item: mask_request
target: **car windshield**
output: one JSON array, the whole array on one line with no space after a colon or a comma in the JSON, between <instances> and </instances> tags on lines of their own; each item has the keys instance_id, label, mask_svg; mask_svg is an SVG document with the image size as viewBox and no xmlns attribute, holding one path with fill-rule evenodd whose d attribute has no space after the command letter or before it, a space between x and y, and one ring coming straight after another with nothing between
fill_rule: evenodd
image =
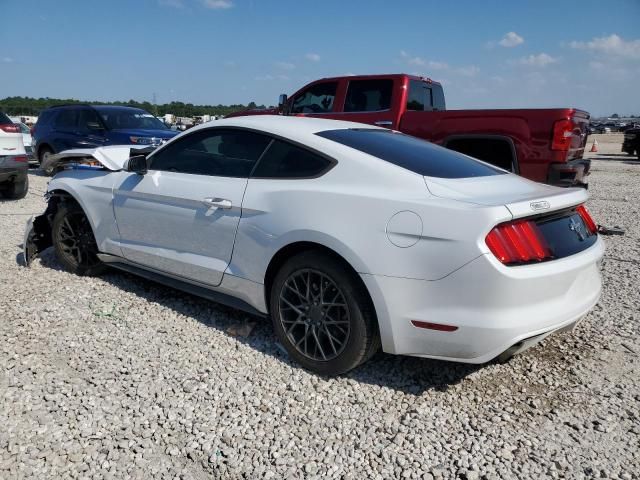
<instances>
[{"instance_id":1,"label":"car windshield","mask_svg":"<svg viewBox=\"0 0 640 480\"><path fill-rule=\"evenodd\" d=\"M109 129L133 129L156 130L168 130L167 126L151 114L143 110L124 108L120 109L116 108L96 108L103 121Z\"/></svg>"},{"instance_id":2,"label":"car windshield","mask_svg":"<svg viewBox=\"0 0 640 480\"><path fill-rule=\"evenodd\" d=\"M503 174L507 172L465 155L436 145L427 141L386 129L343 129L318 132L317 135L366 153L424 176L443 178L458 178L479 177Z\"/></svg>"}]
</instances>

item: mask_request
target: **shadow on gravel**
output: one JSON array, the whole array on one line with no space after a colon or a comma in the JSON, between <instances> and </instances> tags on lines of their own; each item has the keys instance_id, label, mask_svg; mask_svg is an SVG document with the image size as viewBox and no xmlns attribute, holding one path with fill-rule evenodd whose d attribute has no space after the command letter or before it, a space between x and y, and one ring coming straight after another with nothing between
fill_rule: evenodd
<instances>
[{"instance_id":1,"label":"shadow on gravel","mask_svg":"<svg viewBox=\"0 0 640 480\"><path fill-rule=\"evenodd\" d=\"M190 317L207 326L218 330L248 346L295 368L302 368L290 360L286 352L277 342L269 319L255 316L180 291L118 270L110 270L100 278L120 289L127 291L179 314ZM355 381L389 388L413 395L420 395L426 391L445 391L451 386L462 381L465 377L483 367L481 366L402 356L391 355L380 352L367 362L355 370L343 376ZM41 253L41 266L56 270L64 270L55 257L54 249L50 248ZM229 334L229 328L235 328L248 323L256 323L247 337ZM22 265L22 259L20 254L16 260Z\"/></svg>"}]
</instances>

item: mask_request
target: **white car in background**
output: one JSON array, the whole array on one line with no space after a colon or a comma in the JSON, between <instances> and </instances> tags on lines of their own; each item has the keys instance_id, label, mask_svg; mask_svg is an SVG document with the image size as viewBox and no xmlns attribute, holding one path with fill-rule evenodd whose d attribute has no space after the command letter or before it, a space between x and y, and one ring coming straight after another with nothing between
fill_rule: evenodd
<instances>
[{"instance_id":1,"label":"white car in background","mask_svg":"<svg viewBox=\"0 0 640 480\"><path fill-rule=\"evenodd\" d=\"M26 155L21 132L19 126L15 124L2 112L0 112L0 197L2 197L14 200L23 198L28 193L28 159Z\"/></svg>"},{"instance_id":2,"label":"white car in background","mask_svg":"<svg viewBox=\"0 0 640 480\"><path fill-rule=\"evenodd\" d=\"M400 133L349 122L268 115L227 119L194 127L151 153L123 146L63 152L50 158L53 167L68 166L48 183L48 210L28 223L25 240L27 265L38 252L52 244L61 263L70 271L82 275L98 274L108 265L270 318L279 340L298 363L318 373L333 375L349 371L370 357L381 345L384 352L474 363L511 356L556 331L570 328L597 303L602 286L598 264L605 247L585 206L587 195L585 189L564 189L535 183L464 155Z\"/></svg>"},{"instance_id":3,"label":"white car in background","mask_svg":"<svg viewBox=\"0 0 640 480\"><path fill-rule=\"evenodd\" d=\"M22 134L23 143L25 151L30 163L37 163L37 160L34 154L32 146L32 142L31 129L25 124L21 122L14 122L19 127Z\"/></svg>"}]
</instances>

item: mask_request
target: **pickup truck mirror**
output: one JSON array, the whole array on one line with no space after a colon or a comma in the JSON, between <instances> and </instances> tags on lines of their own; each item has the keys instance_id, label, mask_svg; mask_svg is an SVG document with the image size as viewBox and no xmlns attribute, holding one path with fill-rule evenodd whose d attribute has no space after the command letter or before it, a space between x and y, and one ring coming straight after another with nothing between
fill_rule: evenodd
<instances>
[{"instance_id":1,"label":"pickup truck mirror","mask_svg":"<svg viewBox=\"0 0 640 480\"><path fill-rule=\"evenodd\" d=\"M147 172L147 161L145 155L139 155L131 157L125 161L123 169L128 172L132 172L141 175L145 175Z\"/></svg>"},{"instance_id":2,"label":"pickup truck mirror","mask_svg":"<svg viewBox=\"0 0 640 480\"><path fill-rule=\"evenodd\" d=\"M279 96L278 107L278 111L281 113L286 114L285 110L288 98L286 94L282 94Z\"/></svg>"}]
</instances>

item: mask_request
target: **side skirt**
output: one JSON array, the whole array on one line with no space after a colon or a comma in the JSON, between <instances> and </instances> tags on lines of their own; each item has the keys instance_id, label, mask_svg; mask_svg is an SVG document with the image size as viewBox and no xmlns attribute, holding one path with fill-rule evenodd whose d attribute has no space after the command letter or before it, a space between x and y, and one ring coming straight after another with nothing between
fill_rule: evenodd
<instances>
[{"instance_id":1,"label":"side skirt","mask_svg":"<svg viewBox=\"0 0 640 480\"><path fill-rule=\"evenodd\" d=\"M145 268L132 263L123 258L107 254L98 254L100 260L112 267L176 289L197 296L234 308L259 317L266 317L265 313L261 312L248 303L231 295L216 291L210 288L185 281L172 276Z\"/></svg>"}]
</instances>

